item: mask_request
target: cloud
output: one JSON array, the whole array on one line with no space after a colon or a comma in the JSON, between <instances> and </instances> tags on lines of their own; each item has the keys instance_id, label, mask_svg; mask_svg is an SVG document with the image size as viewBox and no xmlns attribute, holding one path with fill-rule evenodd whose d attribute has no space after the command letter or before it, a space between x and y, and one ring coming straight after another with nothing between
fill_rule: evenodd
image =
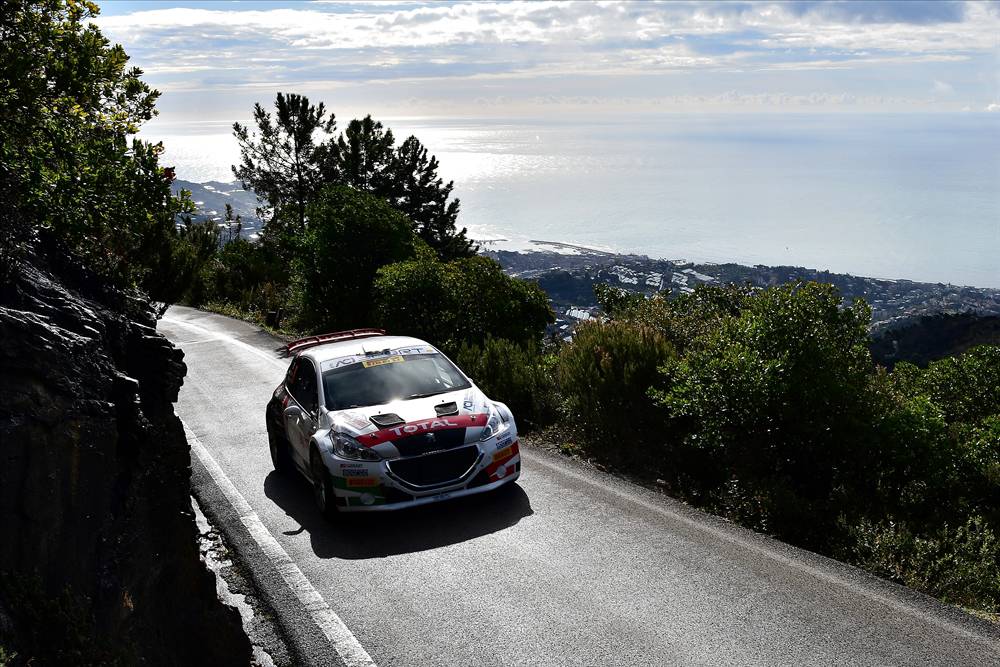
<instances>
[{"instance_id":1,"label":"cloud","mask_svg":"<svg viewBox=\"0 0 1000 667\"><path fill-rule=\"evenodd\" d=\"M706 88L707 94L719 94L733 87L733 76L742 74L757 87L747 94L790 87L793 94L825 93L865 96L887 85L886 98L908 99L918 92L945 100L951 93L995 68L1000 12L990 3L934 2L702 2L670 3L615 1L462 2L425 4L402 0L386 3L338 1L269 9L252 3L229 9L177 7L147 9L98 17L95 21L109 38L122 43L156 86L165 91L274 88L321 82L345 84L424 81L436 86L452 80L477 81L603 77L603 86L619 87L618 80L657 77L705 73L704 81L684 85ZM829 90L831 80L821 81L815 71L835 76L839 90ZM757 77L768 75L773 79L758 85ZM917 76L915 68L932 68Z\"/></svg>"},{"instance_id":2,"label":"cloud","mask_svg":"<svg viewBox=\"0 0 1000 667\"><path fill-rule=\"evenodd\" d=\"M964 2L952 0L897 0L879 1L869 0L865 2L838 0L818 0L811 2L797 2L789 3L789 8L793 13L814 15L832 21L851 23L899 23L921 25L941 23L955 23L963 20L966 7Z\"/></svg>"},{"instance_id":3,"label":"cloud","mask_svg":"<svg viewBox=\"0 0 1000 667\"><path fill-rule=\"evenodd\" d=\"M989 104L985 107L985 111L990 112L1000 112L1000 102L994 102Z\"/></svg>"}]
</instances>

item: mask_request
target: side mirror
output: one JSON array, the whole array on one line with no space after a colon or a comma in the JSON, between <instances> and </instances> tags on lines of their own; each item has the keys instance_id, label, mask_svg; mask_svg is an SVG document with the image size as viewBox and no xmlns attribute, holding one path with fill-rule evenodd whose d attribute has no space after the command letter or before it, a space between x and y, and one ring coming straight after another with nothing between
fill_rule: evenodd
<instances>
[{"instance_id":1,"label":"side mirror","mask_svg":"<svg viewBox=\"0 0 1000 667\"><path fill-rule=\"evenodd\" d=\"M290 405L283 410L283 415L286 420L295 418L299 418L303 415L303 411L296 405Z\"/></svg>"}]
</instances>

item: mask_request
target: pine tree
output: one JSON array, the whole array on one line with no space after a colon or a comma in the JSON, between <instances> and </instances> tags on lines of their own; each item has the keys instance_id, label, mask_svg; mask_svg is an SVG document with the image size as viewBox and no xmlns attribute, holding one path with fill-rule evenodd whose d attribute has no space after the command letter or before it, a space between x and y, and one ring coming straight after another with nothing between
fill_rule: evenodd
<instances>
[{"instance_id":1,"label":"pine tree","mask_svg":"<svg viewBox=\"0 0 1000 667\"><path fill-rule=\"evenodd\" d=\"M262 204L258 214L269 221L280 215L283 222L292 221L300 230L305 227L305 207L325 181L324 171L329 171L330 144L321 138L317 141L317 134L330 136L336 129L335 116L331 113L327 118L324 104L311 105L307 97L296 94L285 95L279 92L276 96L274 117L259 104L255 104L253 116L256 132L252 133L248 127L234 122L233 131L240 147L241 163L232 169L235 176L245 187L256 192Z\"/></svg>"},{"instance_id":2,"label":"pine tree","mask_svg":"<svg viewBox=\"0 0 1000 667\"><path fill-rule=\"evenodd\" d=\"M394 155L390 190L387 194L394 207L407 215L414 224L416 233L439 253L442 259L452 259L474 255L476 249L471 241L467 239L465 227L458 231L456 224L460 203L458 199L449 200L454 186L453 180L446 183L438 175L438 162L435 156L428 157L428 151L415 136L410 136L397 149Z\"/></svg>"}]
</instances>

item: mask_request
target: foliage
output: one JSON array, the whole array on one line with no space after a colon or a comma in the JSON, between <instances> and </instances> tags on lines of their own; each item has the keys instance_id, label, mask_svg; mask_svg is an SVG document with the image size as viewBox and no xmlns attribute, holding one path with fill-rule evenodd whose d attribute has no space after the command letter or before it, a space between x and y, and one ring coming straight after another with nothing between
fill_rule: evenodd
<instances>
[{"instance_id":1,"label":"foliage","mask_svg":"<svg viewBox=\"0 0 1000 667\"><path fill-rule=\"evenodd\" d=\"M837 490L850 485L861 463L859 457L872 442L870 404L870 361L867 348L868 309L863 303L842 310L839 293L831 286L812 283L777 287L743 295L741 307L731 315L729 293L709 288L708 293L679 304L680 329L700 329L690 326L692 303L697 303L710 321L719 322L691 341L681 362L662 369L666 389L653 391L659 404L664 407L682 434L678 446L704 452L717 468L707 481L722 484L727 476L758 490L763 503L771 503L769 524L784 534L803 540L820 539L825 528L814 520L804 521L805 515L826 515ZM723 298L705 298L715 292Z\"/></svg>"},{"instance_id":2,"label":"foliage","mask_svg":"<svg viewBox=\"0 0 1000 667\"><path fill-rule=\"evenodd\" d=\"M505 403L511 408L521 429L525 430L551 424L557 416L556 388L554 374L555 357L550 354L543 354L533 345L516 343L489 335L481 345L463 343L457 352L455 359L459 366L474 379L478 386L490 397Z\"/></svg>"},{"instance_id":3,"label":"foliage","mask_svg":"<svg viewBox=\"0 0 1000 667\"><path fill-rule=\"evenodd\" d=\"M943 410L945 418L949 421L972 423L1000 412L1000 346L978 346L959 356L947 358L930 363L924 373L907 363L898 364L893 375L900 390L909 395L926 395Z\"/></svg>"},{"instance_id":4,"label":"foliage","mask_svg":"<svg viewBox=\"0 0 1000 667\"><path fill-rule=\"evenodd\" d=\"M190 208L190 202L170 196L171 171L159 167L160 146L129 139L141 123L153 117L157 93L142 82L140 69L127 67L128 58L121 46L112 46L89 20L99 11L94 3L71 0L9 0L0 16L0 187L3 191L0 250L5 266L11 267L40 230L48 229L76 255L109 281L122 286L140 285L159 298L172 298L177 289L172 278L165 279L162 269L176 253L175 215Z\"/></svg>"},{"instance_id":5,"label":"foliage","mask_svg":"<svg viewBox=\"0 0 1000 667\"><path fill-rule=\"evenodd\" d=\"M332 113L327 118L324 104L312 105L307 97L293 93L286 95L278 91L275 102L274 117L257 102L254 107L253 116L256 132L239 123L233 123L233 133L240 147L241 163L233 168L234 176L266 202L267 206L259 210L262 217L271 218L275 211L282 211L287 214L277 219L289 223L293 234L305 228L306 207L324 184L324 171L330 168L331 156L327 142L322 139L322 135L330 135L336 128L335 117Z\"/></svg>"},{"instance_id":6,"label":"foliage","mask_svg":"<svg viewBox=\"0 0 1000 667\"><path fill-rule=\"evenodd\" d=\"M619 321L596 321L581 324L577 329L573 343L564 347L559 354L557 373L569 425L582 434L586 449L595 456L621 464L650 463L660 453L665 434L662 427L662 415L647 392L658 379L657 369L675 359L675 349L660 332L648 326Z\"/></svg>"},{"instance_id":7,"label":"foliage","mask_svg":"<svg viewBox=\"0 0 1000 667\"><path fill-rule=\"evenodd\" d=\"M328 118L323 104L311 105L305 96L277 93L274 117L258 103L253 110L255 132L237 122L232 126L241 151L241 164L233 169L235 176L262 198L261 212L268 220L264 236L281 246L306 228L306 210L325 186L342 185L380 197L409 218L414 231L444 260L467 257L475 254L475 246L466 236L466 229L456 229L460 201L451 198L453 182L445 183L438 175L438 163L416 137L410 136L397 148L392 131L370 116L352 120L338 137L331 136L336 127L333 113Z\"/></svg>"},{"instance_id":8,"label":"foliage","mask_svg":"<svg viewBox=\"0 0 1000 667\"><path fill-rule=\"evenodd\" d=\"M340 182L353 188L370 193L386 193L391 187L393 150L395 140L392 132L369 115L362 119L355 119L350 122L336 142L338 172L335 178Z\"/></svg>"},{"instance_id":9,"label":"foliage","mask_svg":"<svg viewBox=\"0 0 1000 667\"><path fill-rule=\"evenodd\" d=\"M297 243L294 270L301 283L302 292L300 320L303 327L328 330L367 326L372 305L372 284L378 271L382 266L411 259L417 256L421 242L412 233L409 221L382 199L342 186L332 186L325 189L308 208L308 227Z\"/></svg>"},{"instance_id":10,"label":"foliage","mask_svg":"<svg viewBox=\"0 0 1000 667\"><path fill-rule=\"evenodd\" d=\"M538 348L546 325L555 320L546 296L536 284L508 277L494 260L478 256L449 262L442 262L426 258L386 266L378 272L374 287L374 318L378 325L394 333L421 337L451 352L457 351L463 343L483 345L490 336Z\"/></svg>"},{"instance_id":11,"label":"foliage","mask_svg":"<svg viewBox=\"0 0 1000 667\"><path fill-rule=\"evenodd\" d=\"M895 364L904 361L923 367L936 360L960 354L978 345L1000 345L1000 315L988 315L970 311L959 313L937 313L921 316L900 327L884 331L873 337L870 348L876 362L890 368Z\"/></svg>"},{"instance_id":12,"label":"foliage","mask_svg":"<svg viewBox=\"0 0 1000 667\"><path fill-rule=\"evenodd\" d=\"M456 222L460 205L458 200L450 200L454 182L444 183L437 173L439 165L435 156L428 156L428 151L415 136L408 137L399 147L395 147L393 132L369 116L351 121L337 142L338 181L357 189L383 197L412 220L416 233L445 260L471 256L475 249L466 236L466 229L456 230Z\"/></svg>"},{"instance_id":13,"label":"foliage","mask_svg":"<svg viewBox=\"0 0 1000 667\"><path fill-rule=\"evenodd\" d=\"M644 295L632 292L623 288L615 287L605 283L594 283L593 288L595 298L600 308L610 317L615 317L625 319L629 314L634 312L641 307L645 299Z\"/></svg>"},{"instance_id":14,"label":"foliage","mask_svg":"<svg viewBox=\"0 0 1000 667\"><path fill-rule=\"evenodd\" d=\"M428 157L428 151L415 136L409 136L397 149L393 158L391 186L388 192L389 200L412 220L420 237L439 253L444 260L471 256L475 251L475 246L466 236L467 229L457 229L457 218L459 211L459 199L450 199L453 188L453 182L444 183L438 175L438 162L435 156Z\"/></svg>"},{"instance_id":15,"label":"foliage","mask_svg":"<svg viewBox=\"0 0 1000 667\"><path fill-rule=\"evenodd\" d=\"M638 297L613 288L595 288L599 303L612 320L580 325L575 340L560 353L560 385L571 425L582 422L584 450L637 474L662 476L671 492L742 524L851 561L880 574L955 603L990 611L997 610L1000 509L1000 347L978 347L958 356L930 363L926 370L901 362L891 373L874 365L868 352L868 308L861 302L846 307L833 286L805 283L763 289L750 286L701 287L676 299ZM625 370L644 358L645 377L624 378ZM621 434L635 414L650 419L631 434ZM642 407L643 390L655 399L659 412ZM651 364L660 369L649 377Z\"/></svg>"},{"instance_id":16,"label":"foliage","mask_svg":"<svg viewBox=\"0 0 1000 667\"><path fill-rule=\"evenodd\" d=\"M945 525L928 535L917 532L910 526L886 520L876 523L864 521L850 529L854 544L844 557L873 573L951 603L994 613L1000 611L1000 537L981 516L971 516L955 527Z\"/></svg>"},{"instance_id":17,"label":"foliage","mask_svg":"<svg viewBox=\"0 0 1000 667\"><path fill-rule=\"evenodd\" d=\"M288 314L287 310L292 302L291 291L288 286L290 275L287 265L275 252L271 245L253 242L240 237L222 246L210 261L204 265L194 285L187 296L188 303L195 306L216 305L216 309L223 308L227 305L238 311L253 317L262 324L277 327Z\"/></svg>"}]
</instances>

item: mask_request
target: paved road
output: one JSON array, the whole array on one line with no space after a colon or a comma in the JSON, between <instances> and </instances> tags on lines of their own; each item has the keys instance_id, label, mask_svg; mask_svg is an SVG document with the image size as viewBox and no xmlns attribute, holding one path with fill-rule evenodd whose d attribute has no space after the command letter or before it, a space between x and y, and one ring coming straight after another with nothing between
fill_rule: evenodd
<instances>
[{"instance_id":1,"label":"paved road","mask_svg":"<svg viewBox=\"0 0 1000 667\"><path fill-rule=\"evenodd\" d=\"M162 320L159 329L184 350L189 372L176 409L197 442L193 465L197 493L257 573L302 652L318 664L346 656L347 664L408 665L657 665L687 664L1000 665L1000 634L984 622L851 568L740 529L650 492L548 454L525 448L522 479L503 494L337 525L327 524L313 507L306 482L281 477L270 469L263 409L286 364L275 352L279 343L247 323L174 306Z\"/></svg>"}]
</instances>

